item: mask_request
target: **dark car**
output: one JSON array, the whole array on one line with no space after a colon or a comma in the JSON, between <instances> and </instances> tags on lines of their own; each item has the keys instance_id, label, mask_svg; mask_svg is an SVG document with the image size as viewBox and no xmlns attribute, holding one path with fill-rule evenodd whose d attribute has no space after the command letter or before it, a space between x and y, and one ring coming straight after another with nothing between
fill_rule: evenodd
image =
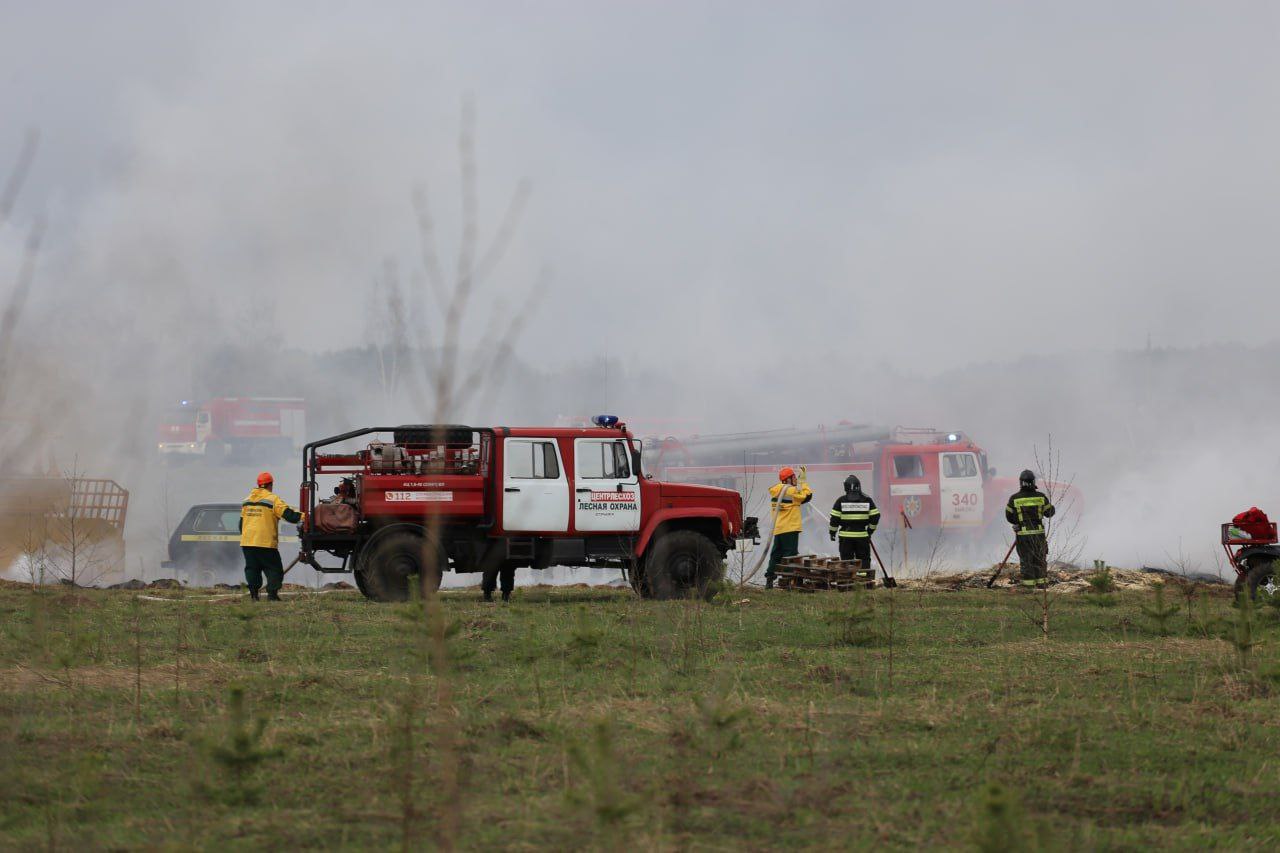
<instances>
[{"instance_id":1,"label":"dark car","mask_svg":"<svg viewBox=\"0 0 1280 853\"><path fill-rule=\"evenodd\" d=\"M244 562L239 543L240 504L217 503L196 505L190 508L171 536L168 545L169 560L162 563L163 568L177 570L180 578L194 585L210 585L217 582L242 583ZM280 550L286 566L296 555L298 539L295 526L282 523L280 531Z\"/></svg>"}]
</instances>

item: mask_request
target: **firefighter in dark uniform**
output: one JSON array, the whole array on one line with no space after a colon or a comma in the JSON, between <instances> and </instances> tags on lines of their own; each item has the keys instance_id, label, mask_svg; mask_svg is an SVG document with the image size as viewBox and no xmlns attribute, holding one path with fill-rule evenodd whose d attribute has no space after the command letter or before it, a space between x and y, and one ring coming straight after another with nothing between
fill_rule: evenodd
<instances>
[{"instance_id":1,"label":"firefighter in dark uniform","mask_svg":"<svg viewBox=\"0 0 1280 853\"><path fill-rule=\"evenodd\" d=\"M278 601L284 573L278 546L278 524L280 519L293 524L300 523L305 517L272 492L273 478L269 471L258 474L257 486L242 504L240 523L240 541L245 560L245 576L251 598L256 601L265 575L268 600Z\"/></svg>"},{"instance_id":2,"label":"firefighter in dark uniform","mask_svg":"<svg viewBox=\"0 0 1280 853\"><path fill-rule=\"evenodd\" d=\"M1044 520L1055 515L1055 509L1047 496L1036 488L1034 472L1025 469L1020 476L1020 490L1009 498L1005 511L1006 519L1014 528L1020 564L1020 584L1024 587L1033 588L1047 585L1047 559L1048 551L1045 524Z\"/></svg>"},{"instance_id":3,"label":"firefighter in dark uniform","mask_svg":"<svg viewBox=\"0 0 1280 853\"><path fill-rule=\"evenodd\" d=\"M504 565L500 568L487 569L483 572L481 587L485 601L493 601L493 591L497 588L499 577L501 581L501 597L504 602L509 601L514 585L515 566Z\"/></svg>"},{"instance_id":4,"label":"firefighter in dark uniform","mask_svg":"<svg viewBox=\"0 0 1280 853\"><path fill-rule=\"evenodd\" d=\"M842 560L858 559L864 569L871 565L870 538L875 531L880 519L880 512L871 498L862 492L859 477L850 474L844 481L845 493L836 500L830 513L830 539L839 543L839 553Z\"/></svg>"}]
</instances>

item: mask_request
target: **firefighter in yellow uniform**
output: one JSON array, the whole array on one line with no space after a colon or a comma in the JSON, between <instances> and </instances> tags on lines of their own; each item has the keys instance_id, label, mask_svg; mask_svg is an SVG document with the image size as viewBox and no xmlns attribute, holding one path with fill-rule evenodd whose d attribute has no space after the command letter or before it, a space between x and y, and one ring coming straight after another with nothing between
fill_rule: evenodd
<instances>
[{"instance_id":1,"label":"firefighter in yellow uniform","mask_svg":"<svg viewBox=\"0 0 1280 853\"><path fill-rule=\"evenodd\" d=\"M300 523L306 517L272 492L273 478L269 471L258 474L257 486L242 504L240 523L240 541L245 560L245 577L251 598L257 601L265 574L268 600L278 601L284 573L278 546L278 525L280 520L295 524Z\"/></svg>"},{"instance_id":2,"label":"firefighter in yellow uniform","mask_svg":"<svg viewBox=\"0 0 1280 853\"><path fill-rule=\"evenodd\" d=\"M772 549L766 574L766 588L771 589L774 584L777 566L782 559L798 555L798 544L802 526L802 506L813 498L813 493L804 476L805 470L802 465L800 479L791 467L782 467L779 472L779 482L771 487L769 491L774 522Z\"/></svg>"}]
</instances>

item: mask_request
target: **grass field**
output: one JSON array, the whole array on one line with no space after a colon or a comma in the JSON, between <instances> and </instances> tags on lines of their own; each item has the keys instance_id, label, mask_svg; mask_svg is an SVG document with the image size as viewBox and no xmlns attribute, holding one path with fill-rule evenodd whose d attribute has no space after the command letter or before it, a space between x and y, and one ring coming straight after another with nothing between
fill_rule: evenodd
<instances>
[{"instance_id":1,"label":"grass field","mask_svg":"<svg viewBox=\"0 0 1280 853\"><path fill-rule=\"evenodd\" d=\"M375 606L352 593L300 594L276 605L174 590L166 600L137 599L132 592L0 589L0 848L272 847L764 849L778 847L985 846L989 849L1273 848L1280 844L1280 757L1277 753L1280 619L1273 608L1240 612L1223 592L1202 588L1190 604L1171 589L1159 608L1152 593L1053 595L1045 637L1039 600L1010 591L819 594L726 591L711 604L643 602L620 590L521 588L510 605L480 603L475 592L443 594L438 602Z\"/></svg>"}]
</instances>

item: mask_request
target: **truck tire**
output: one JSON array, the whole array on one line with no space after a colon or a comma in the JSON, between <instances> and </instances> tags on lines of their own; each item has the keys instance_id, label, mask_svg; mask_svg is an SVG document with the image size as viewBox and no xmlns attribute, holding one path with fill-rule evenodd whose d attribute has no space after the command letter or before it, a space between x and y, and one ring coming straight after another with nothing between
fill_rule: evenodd
<instances>
[{"instance_id":1,"label":"truck tire","mask_svg":"<svg viewBox=\"0 0 1280 853\"><path fill-rule=\"evenodd\" d=\"M382 602L395 602L408 600L410 593L410 577L416 575L421 578L423 594L434 594L440 586L443 571L447 564L447 553L438 543L431 544L427 536L404 529L378 537L362 552L356 571L358 588L371 600ZM427 556L433 546L436 553L435 560L428 560Z\"/></svg>"},{"instance_id":2,"label":"truck tire","mask_svg":"<svg viewBox=\"0 0 1280 853\"><path fill-rule=\"evenodd\" d=\"M1268 560L1258 560L1253 562L1245 579L1245 586L1251 599L1258 601L1268 601L1274 596L1280 596L1280 578L1276 577L1276 562Z\"/></svg>"},{"instance_id":3,"label":"truck tire","mask_svg":"<svg viewBox=\"0 0 1280 853\"><path fill-rule=\"evenodd\" d=\"M362 571L358 566L353 572L354 583L359 591L367 598L372 598L364 580L364 576Z\"/></svg>"},{"instance_id":4,"label":"truck tire","mask_svg":"<svg viewBox=\"0 0 1280 853\"><path fill-rule=\"evenodd\" d=\"M708 537L693 530L677 530L660 536L653 544L644 560L644 570L640 585L641 595L652 599L663 600L696 596L708 601L713 597L724 574L724 561L720 552Z\"/></svg>"}]
</instances>

